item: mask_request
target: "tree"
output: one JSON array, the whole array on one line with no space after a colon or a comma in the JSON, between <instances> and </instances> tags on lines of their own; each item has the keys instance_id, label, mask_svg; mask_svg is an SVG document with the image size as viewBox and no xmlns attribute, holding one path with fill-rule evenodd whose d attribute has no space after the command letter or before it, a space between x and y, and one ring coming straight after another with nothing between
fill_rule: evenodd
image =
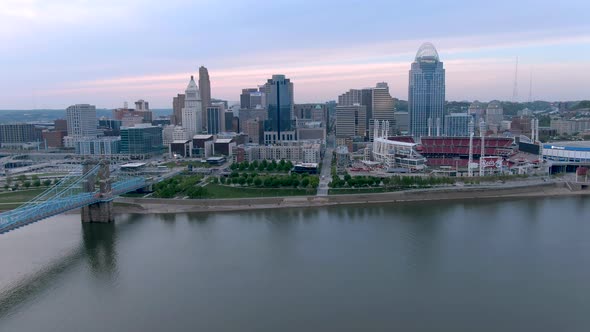
<instances>
[{"instance_id":1,"label":"tree","mask_svg":"<svg viewBox=\"0 0 590 332\"><path fill-rule=\"evenodd\" d=\"M239 185L242 186L246 183L247 179L244 177L239 177L238 180Z\"/></svg>"},{"instance_id":2,"label":"tree","mask_svg":"<svg viewBox=\"0 0 590 332\"><path fill-rule=\"evenodd\" d=\"M226 178L224 177L220 177L219 180L220 184L225 184L226 180Z\"/></svg>"},{"instance_id":3,"label":"tree","mask_svg":"<svg viewBox=\"0 0 590 332\"><path fill-rule=\"evenodd\" d=\"M271 179L271 186L275 188L279 187L281 184L281 179L277 177L273 176Z\"/></svg>"},{"instance_id":4,"label":"tree","mask_svg":"<svg viewBox=\"0 0 590 332\"><path fill-rule=\"evenodd\" d=\"M25 181L23 184L25 188L29 188L31 186L31 182L29 181Z\"/></svg>"},{"instance_id":5,"label":"tree","mask_svg":"<svg viewBox=\"0 0 590 332\"><path fill-rule=\"evenodd\" d=\"M319 186L319 182L320 182L318 177L316 176L312 177L310 177L310 183L311 187L315 189Z\"/></svg>"},{"instance_id":6,"label":"tree","mask_svg":"<svg viewBox=\"0 0 590 332\"><path fill-rule=\"evenodd\" d=\"M188 197L192 199L197 198L202 198L206 193L206 189L202 187L198 186L197 186L189 189L186 193Z\"/></svg>"},{"instance_id":7,"label":"tree","mask_svg":"<svg viewBox=\"0 0 590 332\"><path fill-rule=\"evenodd\" d=\"M41 185L41 181L37 178L37 179L33 181L33 186L38 187L42 186Z\"/></svg>"},{"instance_id":8,"label":"tree","mask_svg":"<svg viewBox=\"0 0 590 332\"><path fill-rule=\"evenodd\" d=\"M301 182L301 186L305 187L309 187L308 186L310 182L309 178L308 177L304 177L301 181L300 184Z\"/></svg>"},{"instance_id":9,"label":"tree","mask_svg":"<svg viewBox=\"0 0 590 332\"><path fill-rule=\"evenodd\" d=\"M230 169L233 170L237 170L239 166L237 165L239 164L233 163L230 165Z\"/></svg>"},{"instance_id":10,"label":"tree","mask_svg":"<svg viewBox=\"0 0 590 332\"><path fill-rule=\"evenodd\" d=\"M18 176L17 179L19 181L22 183L23 182L27 179L25 175L22 174Z\"/></svg>"},{"instance_id":11,"label":"tree","mask_svg":"<svg viewBox=\"0 0 590 332\"><path fill-rule=\"evenodd\" d=\"M293 178L292 177L291 182L292 187L296 187L295 188L299 186L300 184L300 182L298 178Z\"/></svg>"},{"instance_id":12,"label":"tree","mask_svg":"<svg viewBox=\"0 0 590 332\"><path fill-rule=\"evenodd\" d=\"M259 187L260 186L261 186L263 181L262 180L260 177L255 177L254 180L254 185Z\"/></svg>"},{"instance_id":13,"label":"tree","mask_svg":"<svg viewBox=\"0 0 590 332\"><path fill-rule=\"evenodd\" d=\"M49 179L47 179L43 181L43 185L48 187L49 186L51 185L51 180Z\"/></svg>"},{"instance_id":14,"label":"tree","mask_svg":"<svg viewBox=\"0 0 590 332\"><path fill-rule=\"evenodd\" d=\"M265 177L263 181L264 188L265 187L271 187L272 185L272 178L270 177Z\"/></svg>"},{"instance_id":15,"label":"tree","mask_svg":"<svg viewBox=\"0 0 590 332\"><path fill-rule=\"evenodd\" d=\"M250 186L252 185L254 181L254 177L251 176L247 178L246 183Z\"/></svg>"},{"instance_id":16,"label":"tree","mask_svg":"<svg viewBox=\"0 0 590 332\"><path fill-rule=\"evenodd\" d=\"M277 166L277 164L275 160L273 160L269 165L268 163L267 169L268 171L272 171L276 170Z\"/></svg>"},{"instance_id":17,"label":"tree","mask_svg":"<svg viewBox=\"0 0 590 332\"><path fill-rule=\"evenodd\" d=\"M281 176L281 186L291 186L293 178L289 176Z\"/></svg>"}]
</instances>

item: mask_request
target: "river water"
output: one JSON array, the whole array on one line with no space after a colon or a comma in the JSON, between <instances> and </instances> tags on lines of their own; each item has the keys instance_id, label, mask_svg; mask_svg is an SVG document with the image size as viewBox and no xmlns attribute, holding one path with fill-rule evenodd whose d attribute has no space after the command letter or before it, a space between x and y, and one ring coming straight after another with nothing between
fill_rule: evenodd
<instances>
[{"instance_id":1,"label":"river water","mask_svg":"<svg viewBox=\"0 0 590 332\"><path fill-rule=\"evenodd\" d=\"M111 225L81 225L78 215L62 215L0 236L0 331L376 331L590 331L590 197L569 197L476 202L444 202L273 210L203 214L151 215L122 215Z\"/></svg>"}]
</instances>

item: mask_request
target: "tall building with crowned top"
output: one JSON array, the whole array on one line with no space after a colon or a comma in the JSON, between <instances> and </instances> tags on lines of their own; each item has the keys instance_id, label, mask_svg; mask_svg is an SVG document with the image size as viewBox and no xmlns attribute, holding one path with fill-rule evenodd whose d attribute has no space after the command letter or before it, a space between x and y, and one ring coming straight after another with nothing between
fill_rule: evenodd
<instances>
[{"instance_id":1,"label":"tall building with crowned top","mask_svg":"<svg viewBox=\"0 0 590 332\"><path fill-rule=\"evenodd\" d=\"M412 136L417 140L424 136L444 134L445 71L443 65L435 48L431 43L424 43L420 47L412 64L409 73L408 108L410 120L410 131Z\"/></svg>"},{"instance_id":2,"label":"tall building with crowned top","mask_svg":"<svg viewBox=\"0 0 590 332\"><path fill-rule=\"evenodd\" d=\"M203 131L203 124L202 105L200 92L198 87L192 75L189 83L185 91L185 102L184 107L182 110L182 125L190 136L191 137Z\"/></svg>"}]
</instances>

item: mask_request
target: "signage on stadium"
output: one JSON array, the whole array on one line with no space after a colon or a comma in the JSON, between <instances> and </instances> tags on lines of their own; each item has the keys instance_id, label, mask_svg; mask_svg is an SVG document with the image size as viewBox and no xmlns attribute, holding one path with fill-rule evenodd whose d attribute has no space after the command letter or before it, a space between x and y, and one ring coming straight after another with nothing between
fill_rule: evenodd
<instances>
[{"instance_id":1,"label":"signage on stadium","mask_svg":"<svg viewBox=\"0 0 590 332\"><path fill-rule=\"evenodd\" d=\"M501 157L484 157L480 160L481 166L482 164L484 168L501 168L502 166L502 161L503 161Z\"/></svg>"}]
</instances>

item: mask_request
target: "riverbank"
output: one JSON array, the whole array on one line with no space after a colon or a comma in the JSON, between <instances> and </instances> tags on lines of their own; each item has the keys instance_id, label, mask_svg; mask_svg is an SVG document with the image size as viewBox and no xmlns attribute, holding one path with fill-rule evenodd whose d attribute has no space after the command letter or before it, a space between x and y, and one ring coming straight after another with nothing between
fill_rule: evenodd
<instances>
[{"instance_id":1,"label":"riverbank","mask_svg":"<svg viewBox=\"0 0 590 332\"><path fill-rule=\"evenodd\" d=\"M255 198L221 199L167 199L145 198L118 198L115 202L115 213L138 213L143 214L166 213L207 212L234 211L281 208L315 207L339 205L372 204L453 200L496 199L506 198L567 196L582 195L590 195L590 191L572 191L563 183L546 183L542 184L511 185L513 186L444 188L415 190L381 193L320 196L302 196Z\"/></svg>"}]
</instances>

